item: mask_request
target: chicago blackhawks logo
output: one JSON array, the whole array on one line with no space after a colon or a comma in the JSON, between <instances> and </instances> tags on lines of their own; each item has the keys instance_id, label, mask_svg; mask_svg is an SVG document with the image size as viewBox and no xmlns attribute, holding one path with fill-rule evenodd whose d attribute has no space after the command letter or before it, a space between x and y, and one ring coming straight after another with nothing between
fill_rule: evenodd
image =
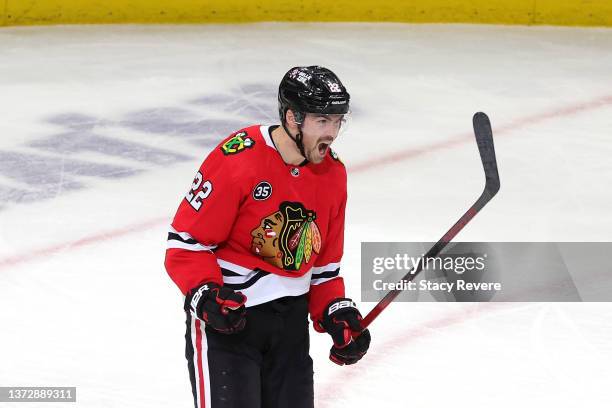
<instances>
[{"instance_id":1,"label":"chicago blackhawks logo","mask_svg":"<svg viewBox=\"0 0 612 408\"><path fill-rule=\"evenodd\" d=\"M252 239L251 248L253 253L263 258L263 260L277 267L288 270L298 270L304 264L309 262L313 253L318 254L321 248L321 237L320 232L315 222L316 216L314 211L306 209L301 203L291 202L282 202L279 210L262 219L261 224L251 232Z\"/></svg>"},{"instance_id":2,"label":"chicago blackhawks logo","mask_svg":"<svg viewBox=\"0 0 612 408\"><path fill-rule=\"evenodd\" d=\"M226 155L230 155L239 153L246 148L251 148L255 144L254 140L247 136L247 132L239 132L231 138L224 143L221 147L222 152Z\"/></svg>"}]
</instances>

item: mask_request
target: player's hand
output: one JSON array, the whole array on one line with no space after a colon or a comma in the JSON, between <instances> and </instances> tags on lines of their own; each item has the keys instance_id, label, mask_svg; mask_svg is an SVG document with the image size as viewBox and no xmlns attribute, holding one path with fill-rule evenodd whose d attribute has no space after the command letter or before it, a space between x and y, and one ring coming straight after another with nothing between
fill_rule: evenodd
<instances>
[{"instance_id":1,"label":"player's hand","mask_svg":"<svg viewBox=\"0 0 612 408\"><path fill-rule=\"evenodd\" d=\"M244 329L246 322L246 296L241 293L213 282L207 282L193 289L187 296L185 302L185 309L195 314L199 319L204 320L207 326L221 333L230 334L238 332Z\"/></svg>"},{"instance_id":2,"label":"player's hand","mask_svg":"<svg viewBox=\"0 0 612 408\"><path fill-rule=\"evenodd\" d=\"M348 365L353 364L360 360L366 353L369 347L371 339L368 329L362 331L361 324L362 317L353 301L347 298L338 298L331 302L325 310L321 321L315 323L315 329L329 333L333 340L334 344L330 350L330 360L339 365Z\"/></svg>"}]
</instances>

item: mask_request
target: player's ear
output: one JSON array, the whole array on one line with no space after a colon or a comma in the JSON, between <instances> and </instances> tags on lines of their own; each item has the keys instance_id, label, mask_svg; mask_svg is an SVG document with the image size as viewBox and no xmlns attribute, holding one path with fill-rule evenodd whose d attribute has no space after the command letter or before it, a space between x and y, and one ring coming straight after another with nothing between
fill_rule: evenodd
<instances>
[{"instance_id":1,"label":"player's ear","mask_svg":"<svg viewBox=\"0 0 612 408\"><path fill-rule=\"evenodd\" d=\"M288 109L286 113L286 117L285 118L287 123L291 125L292 126L297 126L295 115L291 109Z\"/></svg>"},{"instance_id":2,"label":"player's ear","mask_svg":"<svg viewBox=\"0 0 612 408\"><path fill-rule=\"evenodd\" d=\"M303 123L305 117L303 113L299 112L295 112L290 109L288 109L286 115L286 120L289 125L297 127L301 124Z\"/></svg>"}]
</instances>

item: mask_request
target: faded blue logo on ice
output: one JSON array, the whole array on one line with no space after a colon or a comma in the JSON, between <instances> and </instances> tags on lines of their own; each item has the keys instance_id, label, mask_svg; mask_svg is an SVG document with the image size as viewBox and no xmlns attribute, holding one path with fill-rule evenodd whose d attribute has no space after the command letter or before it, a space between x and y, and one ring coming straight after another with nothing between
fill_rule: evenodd
<instances>
[{"instance_id":1,"label":"faded blue logo on ice","mask_svg":"<svg viewBox=\"0 0 612 408\"><path fill-rule=\"evenodd\" d=\"M276 120L276 91L274 85L246 84L228 94L208 94L190 100L182 107L164 107L128 112L118 119L94 117L80 112L68 112L44 119L49 124L50 134L26 143L17 150L0 150L0 174L5 180L0 182L0 209L9 204L22 204L49 199L89 187L87 177L112 181L131 177L149 170L175 164L183 160L192 159L193 155L172 149L170 141L179 140L204 149L196 151L198 157L203 156L231 132L254 123L269 123ZM158 142L160 138L167 139L168 143ZM156 142L151 142L152 136L156 136ZM50 133L59 128L59 133Z\"/></svg>"}]
</instances>

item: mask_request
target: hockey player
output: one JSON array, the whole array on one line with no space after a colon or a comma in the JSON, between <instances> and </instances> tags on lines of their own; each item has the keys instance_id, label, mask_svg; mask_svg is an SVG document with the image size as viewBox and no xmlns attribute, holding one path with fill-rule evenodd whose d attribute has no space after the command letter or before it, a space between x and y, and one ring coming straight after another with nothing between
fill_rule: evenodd
<instances>
[{"instance_id":1,"label":"hockey player","mask_svg":"<svg viewBox=\"0 0 612 408\"><path fill-rule=\"evenodd\" d=\"M184 294L187 317L186 354L194 399L196 407L285 408L313 408L313 369L309 351L308 313L316 330L329 333L333 341L329 358L340 365L357 363L369 349L370 333L360 327L361 316L353 301L345 297L344 284L339 274L342 255L346 198L346 169L330 146L337 137L349 108L349 94L335 74L322 66L292 67L280 82L278 97L281 126L249 126L231 135L212 151L202 164L176 214L169 233L165 265L170 276Z\"/></svg>"}]
</instances>

